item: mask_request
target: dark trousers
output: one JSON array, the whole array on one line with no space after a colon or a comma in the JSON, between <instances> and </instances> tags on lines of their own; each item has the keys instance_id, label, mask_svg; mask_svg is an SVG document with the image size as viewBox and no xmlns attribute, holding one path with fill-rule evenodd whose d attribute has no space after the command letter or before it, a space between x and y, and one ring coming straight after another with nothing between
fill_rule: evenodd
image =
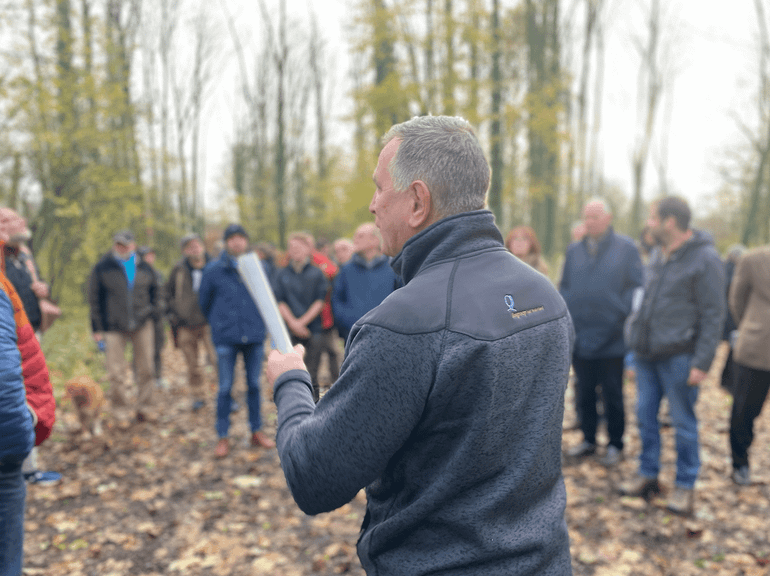
<instances>
[{"instance_id":1,"label":"dark trousers","mask_svg":"<svg viewBox=\"0 0 770 576\"><path fill-rule=\"evenodd\" d=\"M601 388L601 397L603 402L609 440L609 444L622 450L625 421L623 398L623 377L624 357L596 359L586 359L573 356L573 366L577 380L578 392L577 396L580 406L581 428L586 441L595 444L598 421L597 408L597 386Z\"/></svg>"},{"instance_id":2,"label":"dark trousers","mask_svg":"<svg viewBox=\"0 0 770 576\"><path fill-rule=\"evenodd\" d=\"M737 469L744 466L748 466L748 450L752 443L754 435L753 428L754 421L761 411L770 387L770 371L753 369L736 362L734 366L736 370L736 377L734 381L733 395L734 399L732 408L730 424L730 443L733 467Z\"/></svg>"},{"instance_id":3,"label":"dark trousers","mask_svg":"<svg viewBox=\"0 0 770 576\"><path fill-rule=\"evenodd\" d=\"M733 351L731 346L730 348L723 369L721 376L721 386L732 395L735 384L736 372L735 363L733 359Z\"/></svg>"}]
</instances>

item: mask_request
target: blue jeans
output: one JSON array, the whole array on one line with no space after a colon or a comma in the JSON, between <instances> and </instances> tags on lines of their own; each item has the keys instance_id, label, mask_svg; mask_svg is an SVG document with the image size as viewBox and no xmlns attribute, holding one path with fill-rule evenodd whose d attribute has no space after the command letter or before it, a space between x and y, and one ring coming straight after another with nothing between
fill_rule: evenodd
<instances>
[{"instance_id":1,"label":"blue jeans","mask_svg":"<svg viewBox=\"0 0 770 576\"><path fill-rule=\"evenodd\" d=\"M695 406L698 395L698 387L687 385L691 364L692 355L682 354L659 360L649 361L637 356L635 360L637 379L637 421L642 442L642 451L640 458L639 475L649 478L657 478L659 472L661 447L658 417L658 411L663 394L669 399L670 413L675 430L675 439L677 454L676 486L692 490L700 468L698 433L698 425L695 412Z\"/></svg>"},{"instance_id":2,"label":"blue jeans","mask_svg":"<svg viewBox=\"0 0 770 576\"><path fill-rule=\"evenodd\" d=\"M227 438L229 429L232 397L231 396L237 354L241 351L243 355L246 373L247 390L247 401L249 416L249 421L252 433L258 431L261 427L259 379L263 357L263 342L255 344L216 345L216 350L218 361L219 388L218 393L216 430L219 438Z\"/></svg>"},{"instance_id":3,"label":"blue jeans","mask_svg":"<svg viewBox=\"0 0 770 576\"><path fill-rule=\"evenodd\" d=\"M24 513L26 493L26 487L22 471L22 462L16 464L0 466L0 576L20 576L22 572Z\"/></svg>"}]
</instances>

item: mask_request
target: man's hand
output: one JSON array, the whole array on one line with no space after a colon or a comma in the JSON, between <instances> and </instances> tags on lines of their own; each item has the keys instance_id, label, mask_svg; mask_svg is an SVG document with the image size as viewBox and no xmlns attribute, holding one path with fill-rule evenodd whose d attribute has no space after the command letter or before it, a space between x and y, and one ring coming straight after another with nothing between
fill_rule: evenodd
<instances>
[{"instance_id":1,"label":"man's hand","mask_svg":"<svg viewBox=\"0 0 770 576\"><path fill-rule=\"evenodd\" d=\"M44 282L40 281L36 281L31 284L31 289L38 299L48 298L49 292L48 285Z\"/></svg>"},{"instance_id":2,"label":"man's hand","mask_svg":"<svg viewBox=\"0 0 770 576\"><path fill-rule=\"evenodd\" d=\"M303 324L297 319L293 319L293 320L287 323L289 329L295 336L299 338L306 339L311 336L310 330Z\"/></svg>"},{"instance_id":3,"label":"man's hand","mask_svg":"<svg viewBox=\"0 0 770 576\"><path fill-rule=\"evenodd\" d=\"M695 386L699 385L706 377L707 373L697 368L692 367L689 375L688 381L688 385Z\"/></svg>"},{"instance_id":4,"label":"man's hand","mask_svg":"<svg viewBox=\"0 0 770 576\"><path fill-rule=\"evenodd\" d=\"M96 343L100 342L103 338L103 334L100 332L97 332L93 333L93 338Z\"/></svg>"},{"instance_id":5,"label":"man's hand","mask_svg":"<svg viewBox=\"0 0 770 576\"><path fill-rule=\"evenodd\" d=\"M295 369L307 370L303 359L305 351L304 347L300 343L294 347L294 351L286 354L283 354L277 350L272 350L268 355L266 371L266 376L269 386L272 387L279 376L287 371Z\"/></svg>"}]
</instances>

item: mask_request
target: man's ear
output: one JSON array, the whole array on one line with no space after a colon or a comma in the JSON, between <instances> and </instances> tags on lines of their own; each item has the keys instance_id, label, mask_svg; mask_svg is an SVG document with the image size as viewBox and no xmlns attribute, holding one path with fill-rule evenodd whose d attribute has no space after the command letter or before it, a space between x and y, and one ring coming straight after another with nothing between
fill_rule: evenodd
<instances>
[{"instance_id":1,"label":"man's ear","mask_svg":"<svg viewBox=\"0 0 770 576\"><path fill-rule=\"evenodd\" d=\"M426 227L432 223L433 210L432 209L432 199L431 194L426 184L420 180L416 180L411 183L407 192L411 195L411 208L408 220L408 224L413 228L419 230Z\"/></svg>"}]
</instances>

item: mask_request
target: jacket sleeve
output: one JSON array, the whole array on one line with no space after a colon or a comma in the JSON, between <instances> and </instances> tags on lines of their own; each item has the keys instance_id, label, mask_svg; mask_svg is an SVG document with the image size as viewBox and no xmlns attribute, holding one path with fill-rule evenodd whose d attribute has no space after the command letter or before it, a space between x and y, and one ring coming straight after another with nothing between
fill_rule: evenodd
<instances>
[{"instance_id":1,"label":"jacket sleeve","mask_svg":"<svg viewBox=\"0 0 770 576\"><path fill-rule=\"evenodd\" d=\"M27 398L27 402L36 414L37 420L35 427L35 445L39 445L50 436L55 422L55 401L47 364L39 343L30 324L28 323L17 328L19 349L21 354L23 375Z\"/></svg>"},{"instance_id":2,"label":"jacket sleeve","mask_svg":"<svg viewBox=\"0 0 770 576\"><path fill-rule=\"evenodd\" d=\"M89 304L91 325L93 333L104 332L104 327L103 320L101 316L101 289L98 268L98 263L92 270L89 276L88 283L88 300Z\"/></svg>"},{"instance_id":3,"label":"jacket sleeve","mask_svg":"<svg viewBox=\"0 0 770 576\"><path fill-rule=\"evenodd\" d=\"M435 378L435 367L439 351L431 336L412 336L397 334L383 328L365 325L349 337L349 350L339 379L316 406L313 402L309 373L295 370L284 373L275 381L274 392L278 413L277 447L287 483L298 506L309 515L334 510L350 501L358 492L383 474L390 460L403 446L419 422L431 386Z\"/></svg>"},{"instance_id":4,"label":"jacket sleeve","mask_svg":"<svg viewBox=\"0 0 770 576\"><path fill-rule=\"evenodd\" d=\"M198 295L200 308L210 325L211 324L211 320L210 316L213 303L215 289L214 282L214 273L212 270L211 265L207 265L203 273Z\"/></svg>"},{"instance_id":5,"label":"jacket sleeve","mask_svg":"<svg viewBox=\"0 0 770 576\"><path fill-rule=\"evenodd\" d=\"M750 279L751 273L750 256L739 259L737 264L734 273L729 292L729 303L730 311L737 325L739 325L744 314L749 298L751 290L751 283Z\"/></svg>"},{"instance_id":6,"label":"jacket sleeve","mask_svg":"<svg viewBox=\"0 0 770 576\"><path fill-rule=\"evenodd\" d=\"M714 249L710 249L706 255L703 271L696 279L695 292L696 303L699 314L696 345L692 362L692 366L705 372L709 369L715 354L716 348L721 339L722 328L726 312L726 300L724 292L724 268L720 258Z\"/></svg>"},{"instance_id":7,"label":"jacket sleeve","mask_svg":"<svg viewBox=\"0 0 770 576\"><path fill-rule=\"evenodd\" d=\"M25 391L22 373L21 360L17 342L16 326L13 307L7 294L0 288L0 462L21 462L31 450L34 444L33 414L25 401Z\"/></svg>"},{"instance_id":8,"label":"jacket sleeve","mask_svg":"<svg viewBox=\"0 0 770 576\"><path fill-rule=\"evenodd\" d=\"M175 307L175 301L176 279L181 267L178 265L172 269L170 273L164 289L166 298L166 316L172 325L178 324L178 316Z\"/></svg>"},{"instance_id":9,"label":"jacket sleeve","mask_svg":"<svg viewBox=\"0 0 770 576\"><path fill-rule=\"evenodd\" d=\"M633 307L634 292L643 285L643 266L639 252L635 245L631 245L627 252L627 263L626 267L627 273L626 281L622 295L622 299L625 307L626 314L630 314Z\"/></svg>"},{"instance_id":10,"label":"jacket sleeve","mask_svg":"<svg viewBox=\"0 0 770 576\"><path fill-rule=\"evenodd\" d=\"M334 280L331 301L332 307L332 311L336 324L340 327L349 332L354 322L350 321L351 312L348 300L348 287L346 269L341 269Z\"/></svg>"}]
</instances>

